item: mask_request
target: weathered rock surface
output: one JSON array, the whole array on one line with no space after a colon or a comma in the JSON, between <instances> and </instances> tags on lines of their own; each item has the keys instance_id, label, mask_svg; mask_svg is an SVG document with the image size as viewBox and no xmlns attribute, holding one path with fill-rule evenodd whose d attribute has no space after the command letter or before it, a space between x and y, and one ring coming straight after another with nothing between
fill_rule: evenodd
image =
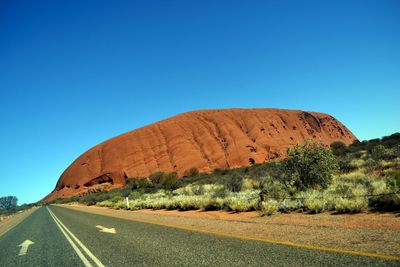
<instances>
[{"instance_id":1,"label":"weathered rock surface","mask_svg":"<svg viewBox=\"0 0 400 267\"><path fill-rule=\"evenodd\" d=\"M67 197L82 194L96 187L119 187L123 185L127 177L142 177L158 171L170 172L175 171L181 176L185 170L195 167L204 172L211 171L216 168L232 168L265 162L278 157L284 157L287 148L309 140L316 141L328 145L335 141L341 141L347 144L352 143L356 138L348 129L332 116L326 114L293 110L267 109L225 109L221 110L208 110L188 112L126 133L99 144L83 154L68 167L61 176L53 192L44 199L49 200L59 197Z\"/></svg>"}]
</instances>

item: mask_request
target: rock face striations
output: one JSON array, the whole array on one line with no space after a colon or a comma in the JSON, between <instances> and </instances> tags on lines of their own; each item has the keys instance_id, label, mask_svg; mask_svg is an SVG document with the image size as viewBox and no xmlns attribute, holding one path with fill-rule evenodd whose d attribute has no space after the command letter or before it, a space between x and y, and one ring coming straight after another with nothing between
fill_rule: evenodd
<instances>
[{"instance_id":1,"label":"rock face striations","mask_svg":"<svg viewBox=\"0 0 400 267\"><path fill-rule=\"evenodd\" d=\"M348 145L357 139L348 129L332 116L326 114L293 110L267 109L225 109L221 110L209 110L189 112L128 132L97 145L80 156L62 174L53 192L44 199L49 200L59 197L67 197L82 194L94 188L102 186L108 188L123 186L127 177L142 177L158 171L170 172L174 171L181 175L190 168L197 168L202 172L209 172L216 168L233 168L266 162L275 158L284 157L288 147L310 140L328 145L335 141L341 141Z\"/></svg>"}]
</instances>

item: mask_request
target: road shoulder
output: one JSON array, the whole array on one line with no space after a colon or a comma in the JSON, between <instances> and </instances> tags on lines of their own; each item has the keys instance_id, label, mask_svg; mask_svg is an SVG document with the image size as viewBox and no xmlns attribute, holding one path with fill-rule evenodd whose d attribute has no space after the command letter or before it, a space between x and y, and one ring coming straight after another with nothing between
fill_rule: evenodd
<instances>
[{"instance_id":1,"label":"road shoulder","mask_svg":"<svg viewBox=\"0 0 400 267\"><path fill-rule=\"evenodd\" d=\"M29 216L38 209L38 207L34 207L32 208L31 208L22 212L12 215L3 221L0 222L0 236L4 235L7 232L16 226Z\"/></svg>"}]
</instances>

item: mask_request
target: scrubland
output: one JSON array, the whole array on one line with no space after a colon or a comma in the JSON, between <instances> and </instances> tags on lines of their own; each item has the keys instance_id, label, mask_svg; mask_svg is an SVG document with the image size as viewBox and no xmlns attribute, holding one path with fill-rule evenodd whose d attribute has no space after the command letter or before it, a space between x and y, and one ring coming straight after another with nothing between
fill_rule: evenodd
<instances>
[{"instance_id":1,"label":"scrubland","mask_svg":"<svg viewBox=\"0 0 400 267\"><path fill-rule=\"evenodd\" d=\"M215 169L212 173L200 173L194 168L186 171L184 177L178 178L177 174L158 172L146 177L135 177L127 178L125 187L119 189L86 194L81 197L54 200L55 203L79 202L88 205L95 205L119 209L137 210L141 209L196 210L224 210L236 212L257 211L261 216L293 212L319 213L323 212L342 213L381 212L400 212L400 133L389 136L362 142L357 141L348 147L339 142L332 143L330 147L325 147L317 143L308 142L290 149L286 159L230 170Z\"/></svg>"}]
</instances>

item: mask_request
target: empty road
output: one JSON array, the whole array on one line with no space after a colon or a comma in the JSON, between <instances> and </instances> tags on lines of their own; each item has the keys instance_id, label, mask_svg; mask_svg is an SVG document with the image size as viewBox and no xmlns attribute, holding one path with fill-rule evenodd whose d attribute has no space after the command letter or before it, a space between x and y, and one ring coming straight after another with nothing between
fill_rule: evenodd
<instances>
[{"instance_id":1,"label":"empty road","mask_svg":"<svg viewBox=\"0 0 400 267\"><path fill-rule=\"evenodd\" d=\"M127 220L92 214L54 206L40 208L11 230L0 236L0 266L149 266L321 266L400 266L400 261L387 260L371 257L316 250L220 236Z\"/></svg>"}]
</instances>

